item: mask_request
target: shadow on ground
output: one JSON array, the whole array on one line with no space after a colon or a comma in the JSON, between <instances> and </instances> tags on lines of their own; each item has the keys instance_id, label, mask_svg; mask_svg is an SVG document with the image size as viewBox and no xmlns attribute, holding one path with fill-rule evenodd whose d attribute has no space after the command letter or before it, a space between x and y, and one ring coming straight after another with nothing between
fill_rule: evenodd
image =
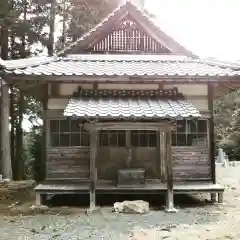
<instances>
[{"instance_id":1,"label":"shadow on ground","mask_svg":"<svg viewBox=\"0 0 240 240\"><path fill-rule=\"evenodd\" d=\"M137 194L133 195L129 194L113 195L109 194L107 195L97 195L96 203L98 206L107 207L112 206L116 202L120 202L126 200L143 200L149 202L152 208L163 208L165 204L165 195L151 195L143 194L139 195ZM89 195L78 195L56 195L48 196L47 200L45 204L49 206L56 207L64 206L77 207L88 207L89 203ZM176 195L174 198L175 205L183 208L188 207L205 206L210 203L204 199L200 199L199 197L192 195Z\"/></svg>"}]
</instances>

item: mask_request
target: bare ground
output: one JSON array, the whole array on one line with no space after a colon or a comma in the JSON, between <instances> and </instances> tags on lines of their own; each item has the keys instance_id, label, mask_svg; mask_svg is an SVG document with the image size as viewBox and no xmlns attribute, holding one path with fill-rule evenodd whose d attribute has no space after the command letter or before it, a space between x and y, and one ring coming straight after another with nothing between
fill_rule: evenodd
<instances>
[{"instance_id":1,"label":"bare ground","mask_svg":"<svg viewBox=\"0 0 240 240\"><path fill-rule=\"evenodd\" d=\"M52 208L49 214L29 215L28 209L32 202L25 201L14 209L7 206L12 202L5 202L0 205L0 239L12 240L13 239L29 239L33 240L58 239L70 239L74 240L80 239L84 240L86 239L127 240L153 240L157 239L192 240L198 239L205 240L213 240L240 239L240 166L223 168L218 166L217 171L218 182L222 184L227 188L224 194L224 204L209 205L202 201L197 204L191 204L187 206L180 204L180 208L178 213L168 214L161 210L153 210L149 213L145 215L133 215L111 213L111 207L103 207L99 212L92 215L86 215L83 208L68 208L64 207ZM197 196L201 199L210 197L207 195Z\"/></svg>"}]
</instances>

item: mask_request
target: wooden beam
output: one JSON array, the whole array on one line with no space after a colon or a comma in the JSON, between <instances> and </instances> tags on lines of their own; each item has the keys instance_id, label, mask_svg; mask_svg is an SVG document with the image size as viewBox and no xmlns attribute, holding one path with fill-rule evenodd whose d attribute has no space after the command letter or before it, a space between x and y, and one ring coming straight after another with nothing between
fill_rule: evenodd
<instances>
[{"instance_id":1,"label":"wooden beam","mask_svg":"<svg viewBox=\"0 0 240 240\"><path fill-rule=\"evenodd\" d=\"M214 185L216 182L216 175L215 156L215 149L216 151L214 128L214 118L213 109L214 91L214 87L212 84L208 84L208 108L210 112L210 117L208 121L208 137L209 155L209 161L211 165L211 172L212 178Z\"/></svg>"},{"instance_id":2,"label":"wooden beam","mask_svg":"<svg viewBox=\"0 0 240 240\"><path fill-rule=\"evenodd\" d=\"M95 209L96 207L96 186L97 176L96 159L98 143L98 133L96 130L92 130L91 132L90 130L90 177L91 181L90 192L90 209L91 211Z\"/></svg>"},{"instance_id":3,"label":"wooden beam","mask_svg":"<svg viewBox=\"0 0 240 240\"><path fill-rule=\"evenodd\" d=\"M9 117L10 113L10 103L9 88L8 84L6 84L2 79L1 84L1 100L2 98L1 107L1 134L2 154L2 171L3 177L7 179L12 180L12 172L11 157L10 136L10 131L9 127L10 123Z\"/></svg>"},{"instance_id":4,"label":"wooden beam","mask_svg":"<svg viewBox=\"0 0 240 240\"><path fill-rule=\"evenodd\" d=\"M97 123L93 123L95 124L89 123L85 124L85 128L90 131L94 129L97 130L152 130L159 131L160 129L164 129L165 131L174 129L175 126L169 121L163 121L161 122L109 122L101 123L103 122Z\"/></svg>"},{"instance_id":5,"label":"wooden beam","mask_svg":"<svg viewBox=\"0 0 240 240\"><path fill-rule=\"evenodd\" d=\"M176 212L176 208L175 210L174 205L173 186L173 173L172 168L173 170L172 161L172 135L171 131L167 131L165 135L166 135L166 156L168 156L164 159L166 159L166 167L167 185L167 190L166 203L166 207L165 211L168 212Z\"/></svg>"},{"instance_id":6,"label":"wooden beam","mask_svg":"<svg viewBox=\"0 0 240 240\"><path fill-rule=\"evenodd\" d=\"M9 83L16 84L20 82L25 82L29 83L33 81L40 84L45 83L65 83L92 84L96 82L99 83L110 83L117 84L115 83L132 84L148 84L157 83L155 84L162 83L167 84L178 83L205 84L211 83L216 84L239 84L240 76L232 77L221 77L217 76L209 78L209 76L203 77L195 76L160 76L142 77L140 76L130 80L128 76L113 76L115 77L109 76L104 77L98 76L60 76L48 75L50 76L44 75L40 76L36 75L31 76L27 75L17 75L8 73L6 77L6 82Z\"/></svg>"}]
</instances>

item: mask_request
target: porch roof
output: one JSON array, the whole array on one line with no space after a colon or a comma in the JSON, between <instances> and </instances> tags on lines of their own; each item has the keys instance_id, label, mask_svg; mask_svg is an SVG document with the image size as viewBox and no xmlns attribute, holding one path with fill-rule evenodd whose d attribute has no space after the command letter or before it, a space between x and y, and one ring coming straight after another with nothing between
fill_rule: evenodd
<instances>
[{"instance_id":1,"label":"porch roof","mask_svg":"<svg viewBox=\"0 0 240 240\"><path fill-rule=\"evenodd\" d=\"M66 57L45 57L6 61L2 64L6 74L12 74L22 76L101 76L147 76L172 77L223 77L240 76L240 70L239 66L231 65L225 65L220 63L176 55L116 55L100 54L94 55L88 54L90 55L74 55Z\"/></svg>"},{"instance_id":2,"label":"porch roof","mask_svg":"<svg viewBox=\"0 0 240 240\"><path fill-rule=\"evenodd\" d=\"M178 118L201 117L200 113L193 105L190 101L186 100L174 100L147 98L97 98L99 99L91 98L86 98L82 97L80 98L74 98L70 100L67 106L64 111L64 116L69 117L99 118L106 119L127 119L131 118L142 119L153 119L168 118L173 119Z\"/></svg>"}]
</instances>

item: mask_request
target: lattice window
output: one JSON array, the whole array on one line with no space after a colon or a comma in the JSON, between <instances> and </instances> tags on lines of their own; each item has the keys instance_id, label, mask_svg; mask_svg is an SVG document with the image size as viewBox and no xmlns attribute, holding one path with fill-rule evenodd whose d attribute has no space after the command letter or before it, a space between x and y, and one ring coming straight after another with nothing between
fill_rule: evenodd
<instances>
[{"instance_id":1,"label":"lattice window","mask_svg":"<svg viewBox=\"0 0 240 240\"><path fill-rule=\"evenodd\" d=\"M141 130L143 131L130 131L131 135L130 142L130 147L156 147L156 141L157 143L156 135L156 131L147 131ZM100 131L100 144L98 144L102 147L110 147L108 146L115 147L126 147L126 135L127 137L126 131Z\"/></svg>"},{"instance_id":2,"label":"lattice window","mask_svg":"<svg viewBox=\"0 0 240 240\"><path fill-rule=\"evenodd\" d=\"M51 134L50 138L50 142L51 146L56 147L80 146L89 146L89 132L84 129L84 127L83 122L81 125L81 122L77 120L50 120L50 134Z\"/></svg>"},{"instance_id":3,"label":"lattice window","mask_svg":"<svg viewBox=\"0 0 240 240\"><path fill-rule=\"evenodd\" d=\"M126 131L100 131L100 135L99 133L100 139L100 144L98 144L102 147L108 146L115 147L124 147L126 144Z\"/></svg>"},{"instance_id":4,"label":"lattice window","mask_svg":"<svg viewBox=\"0 0 240 240\"><path fill-rule=\"evenodd\" d=\"M152 38L129 16L128 16L119 24L113 29L113 31L93 46L93 51L100 52L116 52L123 53L127 52L156 53L169 53L169 50L164 47Z\"/></svg>"},{"instance_id":5,"label":"lattice window","mask_svg":"<svg viewBox=\"0 0 240 240\"><path fill-rule=\"evenodd\" d=\"M157 138L156 135L156 131L145 131L141 130L143 131L131 131L131 146L134 147L156 147Z\"/></svg>"},{"instance_id":6,"label":"lattice window","mask_svg":"<svg viewBox=\"0 0 240 240\"><path fill-rule=\"evenodd\" d=\"M200 144L203 145L207 145L207 120L179 120L181 121L177 121L177 129L172 134L172 145L175 146L195 146Z\"/></svg>"}]
</instances>

